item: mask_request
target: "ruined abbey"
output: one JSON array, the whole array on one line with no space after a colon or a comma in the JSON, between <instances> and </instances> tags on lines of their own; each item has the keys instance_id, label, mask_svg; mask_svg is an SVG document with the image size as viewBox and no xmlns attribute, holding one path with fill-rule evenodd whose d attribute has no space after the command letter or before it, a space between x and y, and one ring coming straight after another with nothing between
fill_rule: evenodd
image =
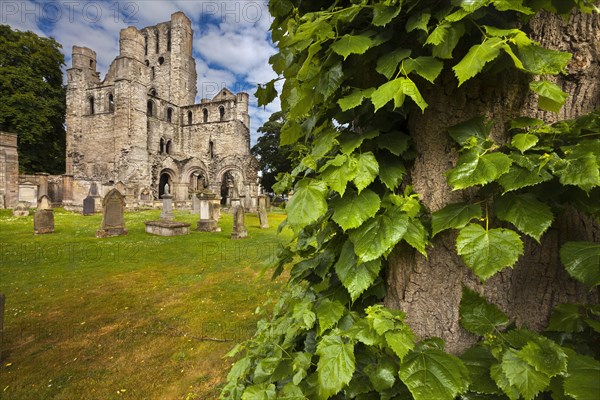
<instances>
[{"instance_id":1,"label":"ruined abbey","mask_svg":"<svg viewBox=\"0 0 600 400\"><path fill-rule=\"evenodd\" d=\"M67 72L67 168L63 185L63 204L78 207L89 193L103 195L115 186L124 191L128 205L160 199L166 187L174 197L175 204L188 202L195 192L208 190L222 196L224 203L232 196L245 196L246 202L258 194L257 173L257 162L250 153L250 137L247 93L233 93L224 87L213 99L203 99L195 105L197 75L192 51L193 33L190 20L181 11L171 15L171 20L139 30L131 26L120 31L120 53L113 61L102 82L96 69L96 53L89 48L73 46L72 66Z\"/></svg>"}]
</instances>

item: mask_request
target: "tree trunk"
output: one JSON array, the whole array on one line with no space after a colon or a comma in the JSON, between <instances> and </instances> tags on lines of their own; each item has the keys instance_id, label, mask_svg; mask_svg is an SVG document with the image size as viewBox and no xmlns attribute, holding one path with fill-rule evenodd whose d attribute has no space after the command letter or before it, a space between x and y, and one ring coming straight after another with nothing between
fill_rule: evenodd
<instances>
[{"instance_id":1,"label":"tree trunk","mask_svg":"<svg viewBox=\"0 0 600 400\"><path fill-rule=\"evenodd\" d=\"M600 226L590 217L571 211L557 217L552 227L543 237L541 246L524 236L524 255L513 269L507 268L483 284L462 262L456 252L455 245L456 233L447 231L435 236L426 258L404 246L398 246L389 258L388 291L385 303L388 307L404 310L407 314L407 322L420 338L435 336L445 339L449 352L460 353L473 344L477 339L459 326L459 305L463 284L476 290L501 308L517 325L539 330L546 326L553 305L565 302L598 302L598 293L572 280L561 265L558 251L561 243L573 240L600 241ZM532 19L528 26L531 37L545 47L573 52L573 58L568 67L569 76L554 79L570 96L559 114L538 111L536 98L528 90L529 77L519 72L505 72L494 82L489 78L473 79L459 88L451 71L445 71L441 77L441 87L424 94L429 106L423 114L415 113L408 122L419 156L410 172L414 189L432 213L450 203L467 200L477 195L474 190L452 192L443 173L453 167L458 155L447 133L448 127L481 114L496 121L492 135L497 141L506 142L504 128L508 120L517 116L537 117L548 122L575 117L600 107L600 15L573 13L567 22L554 15L542 14Z\"/></svg>"}]
</instances>

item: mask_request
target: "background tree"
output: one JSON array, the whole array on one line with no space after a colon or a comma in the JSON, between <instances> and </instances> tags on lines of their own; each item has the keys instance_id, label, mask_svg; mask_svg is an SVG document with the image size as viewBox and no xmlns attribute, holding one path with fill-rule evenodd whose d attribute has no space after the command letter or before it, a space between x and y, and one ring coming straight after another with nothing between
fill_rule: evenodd
<instances>
[{"instance_id":1,"label":"background tree","mask_svg":"<svg viewBox=\"0 0 600 400\"><path fill-rule=\"evenodd\" d=\"M64 57L60 51L61 45L53 39L40 37L33 33L16 31L5 25L0 25L0 130L17 134L20 168L24 173L43 172L59 174L65 171L65 92L61 68L64 64Z\"/></svg>"},{"instance_id":2,"label":"background tree","mask_svg":"<svg viewBox=\"0 0 600 400\"><path fill-rule=\"evenodd\" d=\"M294 195L287 205L287 225L296 236L281 252L275 275L289 265L290 283L269 320L261 322L256 337L232 351L244 355L232 368L223 398L392 398L424 400L483 399L594 399L599 391L600 355L596 345L600 330L597 287L600 283L600 110L600 52L598 7L586 1L532 0L408 0L304 2L270 1L273 37L280 50L271 60L274 70L285 78L280 100L287 120L281 130L281 144L304 142L308 149L293 171L278 182L277 188L294 187ZM274 80L257 91L263 103L274 95Z\"/></svg>"},{"instance_id":3,"label":"background tree","mask_svg":"<svg viewBox=\"0 0 600 400\"><path fill-rule=\"evenodd\" d=\"M251 152L259 161L259 167L262 174L261 183L266 192L273 193L272 187L275 183L278 174L292 171L292 145L280 146L280 131L285 121L283 112L279 111L271 115L269 118L258 130L262 135L258 139L256 144L252 147Z\"/></svg>"}]
</instances>

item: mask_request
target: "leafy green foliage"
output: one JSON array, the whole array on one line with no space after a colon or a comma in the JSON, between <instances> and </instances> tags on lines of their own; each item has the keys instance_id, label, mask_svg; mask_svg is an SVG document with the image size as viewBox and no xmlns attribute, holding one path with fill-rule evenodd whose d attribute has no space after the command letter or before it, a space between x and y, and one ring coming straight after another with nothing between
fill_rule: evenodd
<instances>
[{"instance_id":1,"label":"leafy green foliage","mask_svg":"<svg viewBox=\"0 0 600 400\"><path fill-rule=\"evenodd\" d=\"M530 398L551 392L566 399L570 348L581 354L591 353L589 337L600 328L597 315L584 306L555 313L550 325L559 329L566 320L573 332L548 332L543 335L517 328L502 311L474 291L465 289L460 307L461 325L482 339L460 359L445 352L442 339L415 337L400 311L390 310L381 305L386 293L388 258L395 248L402 256L427 255L430 238L446 230L457 230L456 252L483 282L505 268L514 266L524 250L523 235L541 241L555 217L567 206L597 213L592 197L600 187L598 132L600 128L600 112L550 125L535 119L521 117L507 123L510 140L497 141L501 127L483 117L476 117L448 128L460 154L455 167L446 172L447 180L454 190L465 190L466 203L444 205L433 214L421 202L411 186L412 162L420 156L411 145L422 139L411 117L425 110L445 71L453 70L456 77L444 75L444 85L448 90L471 79L484 79L511 67L533 76L531 89L539 94L540 106L557 111L565 100L546 75L563 73L571 55L543 48L528 37L530 17L541 10L555 11L556 1L487 0L475 1L391 0L332 2L273 0L269 6L274 17L272 33L280 51L270 61L284 83L280 96L287 123L281 128L281 145L302 143L293 171L280 177L279 190L295 189L287 208L287 223L296 236L280 252L276 275L290 263L290 283L270 318L259 323L256 338L244 344L244 355L252 362L228 381L243 388L275 383L278 396L294 398L471 399ZM588 273L587 260L578 267ZM574 8L574 4L561 8L561 13Z\"/></svg>"},{"instance_id":2,"label":"leafy green foliage","mask_svg":"<svg viewBox=\"0 0 600 400\"><path fill-rule=\"evenodd\" d=\"M66 92L63 82L62 68L64 64L64 56L60 51L61 45L53 39L40 37L32 32L23 32L12 30L8 25L0 25L0 131L18 134L19 169L27 173L45 172L56 174L64 174L66 138L64 125L65 121L65 100Z\"/></svg>"},{"instance_id":3,"label":"leafy green foliage","mask_svg":"<svg viewBox=\"0 0 600 400\"><path fill-rule=\"evenodd\" d=\"M560 256L562 262L571 276L590 286L596 286L600 284L600 245L588 242L567 242L561 247Z\"/></svg>"}]
</instances>

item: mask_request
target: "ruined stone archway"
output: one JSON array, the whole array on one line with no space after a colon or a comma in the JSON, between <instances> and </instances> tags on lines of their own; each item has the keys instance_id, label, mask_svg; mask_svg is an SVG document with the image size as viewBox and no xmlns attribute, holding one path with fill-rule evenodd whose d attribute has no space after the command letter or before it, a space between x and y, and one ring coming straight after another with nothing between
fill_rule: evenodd
<instances>
[{"instance_id":1,"label":"ruined stone archway","mask_svg":"<svg viewBox=\"0 0 600 400\"><path fill-rule=\"evenodd\" d=\"M176 181L176 174L172 170L168 169L162 169L159 175L158 194L159 200L165 193L165 185L168 184L169 186L169 192L172 196L174 192L174 184Z\"/></svg>"}]
</instances>

